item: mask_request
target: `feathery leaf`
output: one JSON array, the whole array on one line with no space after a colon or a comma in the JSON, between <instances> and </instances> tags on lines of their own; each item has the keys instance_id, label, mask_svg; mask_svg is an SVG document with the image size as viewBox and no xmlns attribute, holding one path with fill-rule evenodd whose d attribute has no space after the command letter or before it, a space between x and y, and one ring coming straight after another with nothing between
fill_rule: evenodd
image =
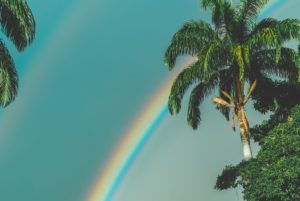
<instances>
[{"instance_id":1,"label":"feathery leaf","mask_svg":"<svg viewBox=\"0 0 300 201\"><path fill-rule=\"evenodd\" d=\"M187 118L188 123L193 129L197 129L201 119L200 115L200 111L199 106L205 97L212 93L218 83L218 76L215 74L210 78L208 82L204 83L200 83L192 90L189 102Z\"/></svg>"},{"instance_id":2,"label":"feathery leaf","mask_svg":"<svg viewBox=\"0 0 300 201\"><path fill-rule=\"evenodd\" d=\"M13 60L3 42L1 40L0 45L0 106L5 107L11 103L15 98L17 93L18 85L18 79L16 71Z\"/></svg>"},{"instance_id":3,"label":"feathery leaf","mask_svg":"<svg viewBox=\"0 0 300 201\"><path fill-rule=\"evenodd\" d=\"M176 62L177 57L180 55L186 55L184 54L194 55L198 53L203 46L216 39L217 37L215 33L209 24L203 21L192 21L184 24L182 27L173 37L170 44L167 49L164 56L164 60L167 65L168 65L170 71L171 70L172 70Z\"/></svg>"},{"instance_id":4,"label":"feathery leaf","mask_svg":"<svg viewBox=\"0 0 300 201\"><path fill-rule=\"evenodd\" d=\"M274 49L263 50L256 53L252 56L253 58L253 62L252 67L260 69L261 71L288 79L291 81L297 81L299 77L300 61L300 55L294 50L290 48L281 48L280 51L280 57L277 63L276 59L277 55L277 51L278 50Z\"/></svg>"},{"instance_id":5,"label":"feathery leaf","mask_svg":"<svg viewBox=\"0 0 300 201\"><path fill-rule=\"evenodd\" d=\"M173 83L169 97L168 105L170 113L172 114L177 113L180 111L181 107L181 101L187 89L194 83L199 79L199 65L200 65L199 61L196 61L196 62L192 64L188 67L183 70L177 77Z\"/></svg>"},{"instance_id":6,"label":"feathery leaf","mask_svg":"<svg viewBox=\"0 0 300 201\"><path fill-rule=\"evenodd\" d=\"M21 51L29 45L33 40L35 36L35 22L31 11L25 0L0 0L0 22L2 29L6 36L10 38L19 51Z\"/></svg>"},{"instance_id":7,"label":"feathery leaf","mask_svg":"<svg viewBox=\"0 0 300 201\"><path fill-rule=\"evenodd\" d=\"M259 13L262 9L269 1L270 0L241 0L241 1L238 8L239 10L239 18L242 23L245 26L243 27L250 26L255 23L256 20L259 14Z\"/></svg>"}]
</instances>

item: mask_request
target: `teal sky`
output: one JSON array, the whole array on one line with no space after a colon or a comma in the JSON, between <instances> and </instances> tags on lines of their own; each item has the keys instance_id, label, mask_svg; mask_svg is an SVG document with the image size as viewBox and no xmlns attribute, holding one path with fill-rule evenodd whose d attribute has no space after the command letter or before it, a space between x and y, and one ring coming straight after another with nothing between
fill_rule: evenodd
<instances>
[{"instance_id":1,"label":"teal sky","mask_svg":"<svg viewBox=\"0 0 300 201\"><path fill-rule=\"evenodd\" d=\"M122 135L148 100L153 96L155 91L169 78L169 74L162 61L164 51L173 35L184 22L191 19L209 19L208 14L200 11L198 0L143 0L63 0L42 1L28 0L37 21L37 33L35 42L21 54L9 45L18 69L20 81L19 93L15 102L0 113L0 200L11 201L83 201L109 156L114 150ZM213 189L215 179L225 165L239 162L242 157L239 135L232 132L229 125L214 108L209 99L201 107L203 115L202 125L198 131L194 131L186 125L185 109L176 117L168 116L147 144L122 183L114 198L115 201L193 201L197 200L210 201L229 201L242 200L240 194L235 191L218 192ZM291 17L300 18L298 10L300 4L299 0L289 0L285 6L276 11L273 15L280 18ZM259 122L263 117L249 108L248 110L252 124Z\"/></svg>"}]
</instances>

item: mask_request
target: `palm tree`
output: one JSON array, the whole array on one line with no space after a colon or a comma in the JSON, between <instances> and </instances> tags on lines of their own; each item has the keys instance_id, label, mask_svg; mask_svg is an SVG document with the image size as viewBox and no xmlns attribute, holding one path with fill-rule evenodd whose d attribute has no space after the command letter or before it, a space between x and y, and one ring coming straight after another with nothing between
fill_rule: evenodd
<instances>
[{"instance_id":1,"label":"palm tree","mask_svg":"<svg viewBox=\"0 0 300 201\"><path fill-rule=\"evenodd\" d=\"M299 56L296 50L283 46L289 41L295 39L300 41L300 21L296 19L277 20L272 18L267 18L257 22L258 15L262 9L268 2L268 0L242 0L236 5L227 0L201 0L201 7L205 10L209 9L212 14L212 25L203 21L192 21L185 23L173 37L165 53L164 59L170 70L174 68L178 56L184 55L188 54L197 57L196 61L182 70L174 82L169 97L168 106L171 114L179 113L183 96L189 87L193 87L189 98L187 120L189 124L193 129L197 129L201 119L199 106L203 99L216 90L219 91L220 96L213 99L221 113L229 120L231 111L232 127L235 130L235 117L237 120L243 146L243 152L244 160L249 160L252 156L250 145L250 133L249 125L245 109L246 104L250 98L254 98L259 99L263 89L271 82L275 75L286 80L291 83L297 83L300 71L299 64ZM245 92L245 84L250 86L248 92Z\"/></svg>"},{"instance_id":2,"label":"palm tree","mask_svg":"<svg viewBox=\"0 0 300 201\"><path fill-rule=\"evenodd\" d=\"M3 32L12 43L14 44L18 51L22 51L30 44L31 44L35 36L35 23L34 18L30 9L28 5L25 0L0 0L0 23ZM3 41L4 40L0 40L0 106L5 107L11 103L15 98L17 93L18 85L18 78L13 59L10 54Z\"/></svg>"}]
</instances>

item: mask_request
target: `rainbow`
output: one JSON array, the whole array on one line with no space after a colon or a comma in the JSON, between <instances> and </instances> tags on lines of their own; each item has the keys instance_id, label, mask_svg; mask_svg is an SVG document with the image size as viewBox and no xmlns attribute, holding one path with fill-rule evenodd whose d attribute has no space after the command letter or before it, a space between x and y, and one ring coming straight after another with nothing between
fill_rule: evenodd
<instances>
[{"instance_id":1,"label":"rainbow","mask_svg":"<svg viewBox=\"0 0 300 201\"><path fill-rule=\"evenodd\" d=\"M166 101L174 79L176 75L180 72L181 68L177 68L179 69L169 77L172 77L166 82L163 85L155 94L153 98L145 106L142 112L140 112L136 119L129 129L125 133L122 138L115 153L114 152L103 171L100 175L100 180L96 184L93 191L89 196L87 200L90 201L107 201L111 200L118 187L128 171L130 167L137 157L143 147L147 142L157 128L162 122L168 114L168 109ZM194 58L188 58L182 62L180 66L185 66L192 62L193 62Z\"/></svg>"},{"instance_id":2,"label":"rainbow","mask_svg":"<svg viewBox=\"0 0 300 201\"><path fill-rule=\"evenodd\" d=\"M168 108L166 102L168 94L175 76L183 68L177 68L178 70L171 77L168 81L164 83L160 89L154 94L152 99L145 106L142 112L140 112L136 119L128 130L124 133L122 138L114 153L111 155L110 159L100 173L99 177L92 189L86 200L89 201L111 201L114 195L129 169L136 159L143 147L154 133L154 132L163 121L168 113ZM259 18L263 18L269 15L288 1L286 0L272 0L269 4L263 11ZM179 66L183 67L192 62L192 59L188 59Z\"/></svg>"}]
</instances>

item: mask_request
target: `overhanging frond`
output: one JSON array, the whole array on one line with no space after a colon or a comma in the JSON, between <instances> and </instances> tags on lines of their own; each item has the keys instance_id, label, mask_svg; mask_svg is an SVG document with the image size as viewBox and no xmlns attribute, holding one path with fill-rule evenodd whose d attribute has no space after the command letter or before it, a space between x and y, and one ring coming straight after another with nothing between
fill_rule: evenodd
<instances>
[{"instance_id":1,"label":"overhanging frond","mask_svg":"<svg viewBox=\"0 0 300 201\"><path fill-rule=\"evenodd\" d=\"M233 6L231 2L226 0L204 0L200 3L204 9L210 8L212 12L212 22L215 28L215 29L221 38L222 38L227 34L233 38L234 38L234 34L236 22L235 17L236 14Z\"/></svg>"},{"instance_id":2,"label":"overhanging frond","mask_svg":"<svg viewBox=\"0 0 300 201\"><path fill-rule=\"evenodd\" d=\"M272 18L266 18L262 20L255 24L252 29L251 32L252 35L266 28L271 28L273 29L277 27L280 22L279 20Z\"/></svg>"},{"instance_id":3,"label":"overhanging frond","mask_svg":"<svg viewBox=\"0 0 300 201\"><path fill-rule=\"evenodd\" d=\"M182 27L173 37L170 44L167 49L164 56L164 60L167 65L168 65L170 71L171 70L172 70L176 62L176 60L179 55L183 55L187 54L194 55L198 53L201 48L210 42L216 40L217 36L216 34L209 24L203 21L192 21L184 24Z\"/></svg>"},{"instance_id":4,"label":"overhanging frond","mask_svg":"<svg viewBox=\"0 0 300 201\"><path fill-rule=\"evenodd\" d=\"M282 37L285 41L290 41L288 40L294 39L298 40L299 43L300 39L300 20L296 19L287 19L280 21L280 22L278 26L279 32L281 33Z\"/></svg>"},{"instance_id":5,"label":"overhanging frond","mask_svg":"<svg viewBox=\"0 0 300 201\"><path fill-rule=\"evenodd\" d=\"M200 5L201 3L201 7L205 10L209 9L213 9L214 6L222 4L224 1L225 0L201 0Z\"/></svg>"},{"instance_id":6,"label":"overhanging frond","mask_svg":"<svg viewBox=\"0 0 300 201\"><path fill-rule=\"evenodd\" d=\"M211 43L203 48L198 55L198 59L201 65L200 68L200 77L201 81L208 81L208 80L215 72L219 72L220 69L228 64L229 60L230 54L224 45L220 41L216 41Z\"/></svg>"},{"instance_id":7,"label":"overhanging frond","mask_svg":"<svg viewBox=\"0 0 300 201\"><path fill-rule=\"evenodd\" d=\"M5 107L9 104L14 100L17 93L18 85L18 79L15 67L13 60L3 42L1 40L0 45L0 106Z\"/></svg>"},{"instance_id":8,"label":"overhanging frond","mask_svg":"<svg viewBox=\"0 0 300 201\"><path fill-rule=\"evenodd\" d=\"M264 19L254 26L252 31L252 35L266 28L271 29L275 32L279 33L280 34L283 41L288 41L294 39L300 41L300 21L297 19L288 19L282 20L282 21L271 18L268 18Z\"/></svg>"},{"instance_id":9,"label":"overhanging frond","mask_svg":"<svg viewBox=\"0 0 300 201\"><path fill-rule=\"evenodd\" d=\"M224 11L221 6L220 4L217 4L212 7L212 22L214 26L214 27L217 32L221 37L226 34L226 29L224 21Z\"/></svg>"},{"instance_id":10,"label":"overhanging frond","mask_svg":"<svg viewBox=\"0 0 300 201\"><path fill-rule=\"evenodd\" d=\"M231 3L226 1L224 4L224 23L226 28L227 34L231 36L234 41L234 37L237 37L237 29L236 25L237 25L236 17L236 13L232 4Z\"/></svg>"},{"instance_id":11,"label":"overhanging frond","mask_svg":"<svg viewBox=\"0 0 300 201\"><path fill-rule=\"evenodd\" d=\"M290 48L281 48L280 51L280 56L278 62L277 61L277 49L263 50L259 52L258 52L252 56L252 66L253 68L257 68L266 73L276 75L294 82L298 81L299 77L300 67L300 55L294 50Z\"/></svg>"},{"instance_id":12,"label":"overhanging frond","mask_svg":"<svg viewBox=\"0 0 300 201\"><path fill-rule=\"evenodd\" d=\"M189 124L193 129L197 129L201 119L200 115L200 111L199 106L200 104L206 96L210 95L218 84L218 75L216 74L211 77L208 82L198 84L192 91L190 97L188 109L187 120Z\"/></svg>"},{"instance_id":13,"label":"overhanging frond","mask_svg":"<svg viewBox=\"0 0 300 201\"><path fill-rule=\"evenodd\" d=\"M238 7L239 18L242 25L243 26L248 27L255 23L256 20L259 14L262 9L269 1L270 0L241 0L241 1Z\"/></svg>"},{"instance_id":14,"label":"overhanging frond","mask_svg":"<svg viewBox=\"0 0 300 201\"><path fill-rule=\"evenodd\" d=\"M245 42L245 43L253 52L258 51L262 49L276 48L281 46L283 43L284 42L281 34L279 30L271 27L265 27L267 28L258 29L252 32L248 37Z\"/></svg>"},{"instance_id":15,"label":"overhanging frond","mask_svg":"<svg viewBox=\"0 0 300 201\"><path fill-rule=\"evenodd\" d=\"M199 69L201 64L197 61L186 68L178 75L173 84L171 90L169 97L168 105L170 113L172 114L176 113L180 113L179 112L181 108L181 102L184 95L187 89L194 83L199 79Z\"/></svg>"},{"instance_id":16,"label":"overhanging frond","mask_svg":"<svg viewBox=\"0 0 300 201\"><path fill-rule=\"evenodd\" d=\"M19 51L21 51L29 45L33 40L35 36L35 22L31 11L25 0L0 0L0 21L3 31L8 38L10 38Z\"/></svg>"}]
</instances>

